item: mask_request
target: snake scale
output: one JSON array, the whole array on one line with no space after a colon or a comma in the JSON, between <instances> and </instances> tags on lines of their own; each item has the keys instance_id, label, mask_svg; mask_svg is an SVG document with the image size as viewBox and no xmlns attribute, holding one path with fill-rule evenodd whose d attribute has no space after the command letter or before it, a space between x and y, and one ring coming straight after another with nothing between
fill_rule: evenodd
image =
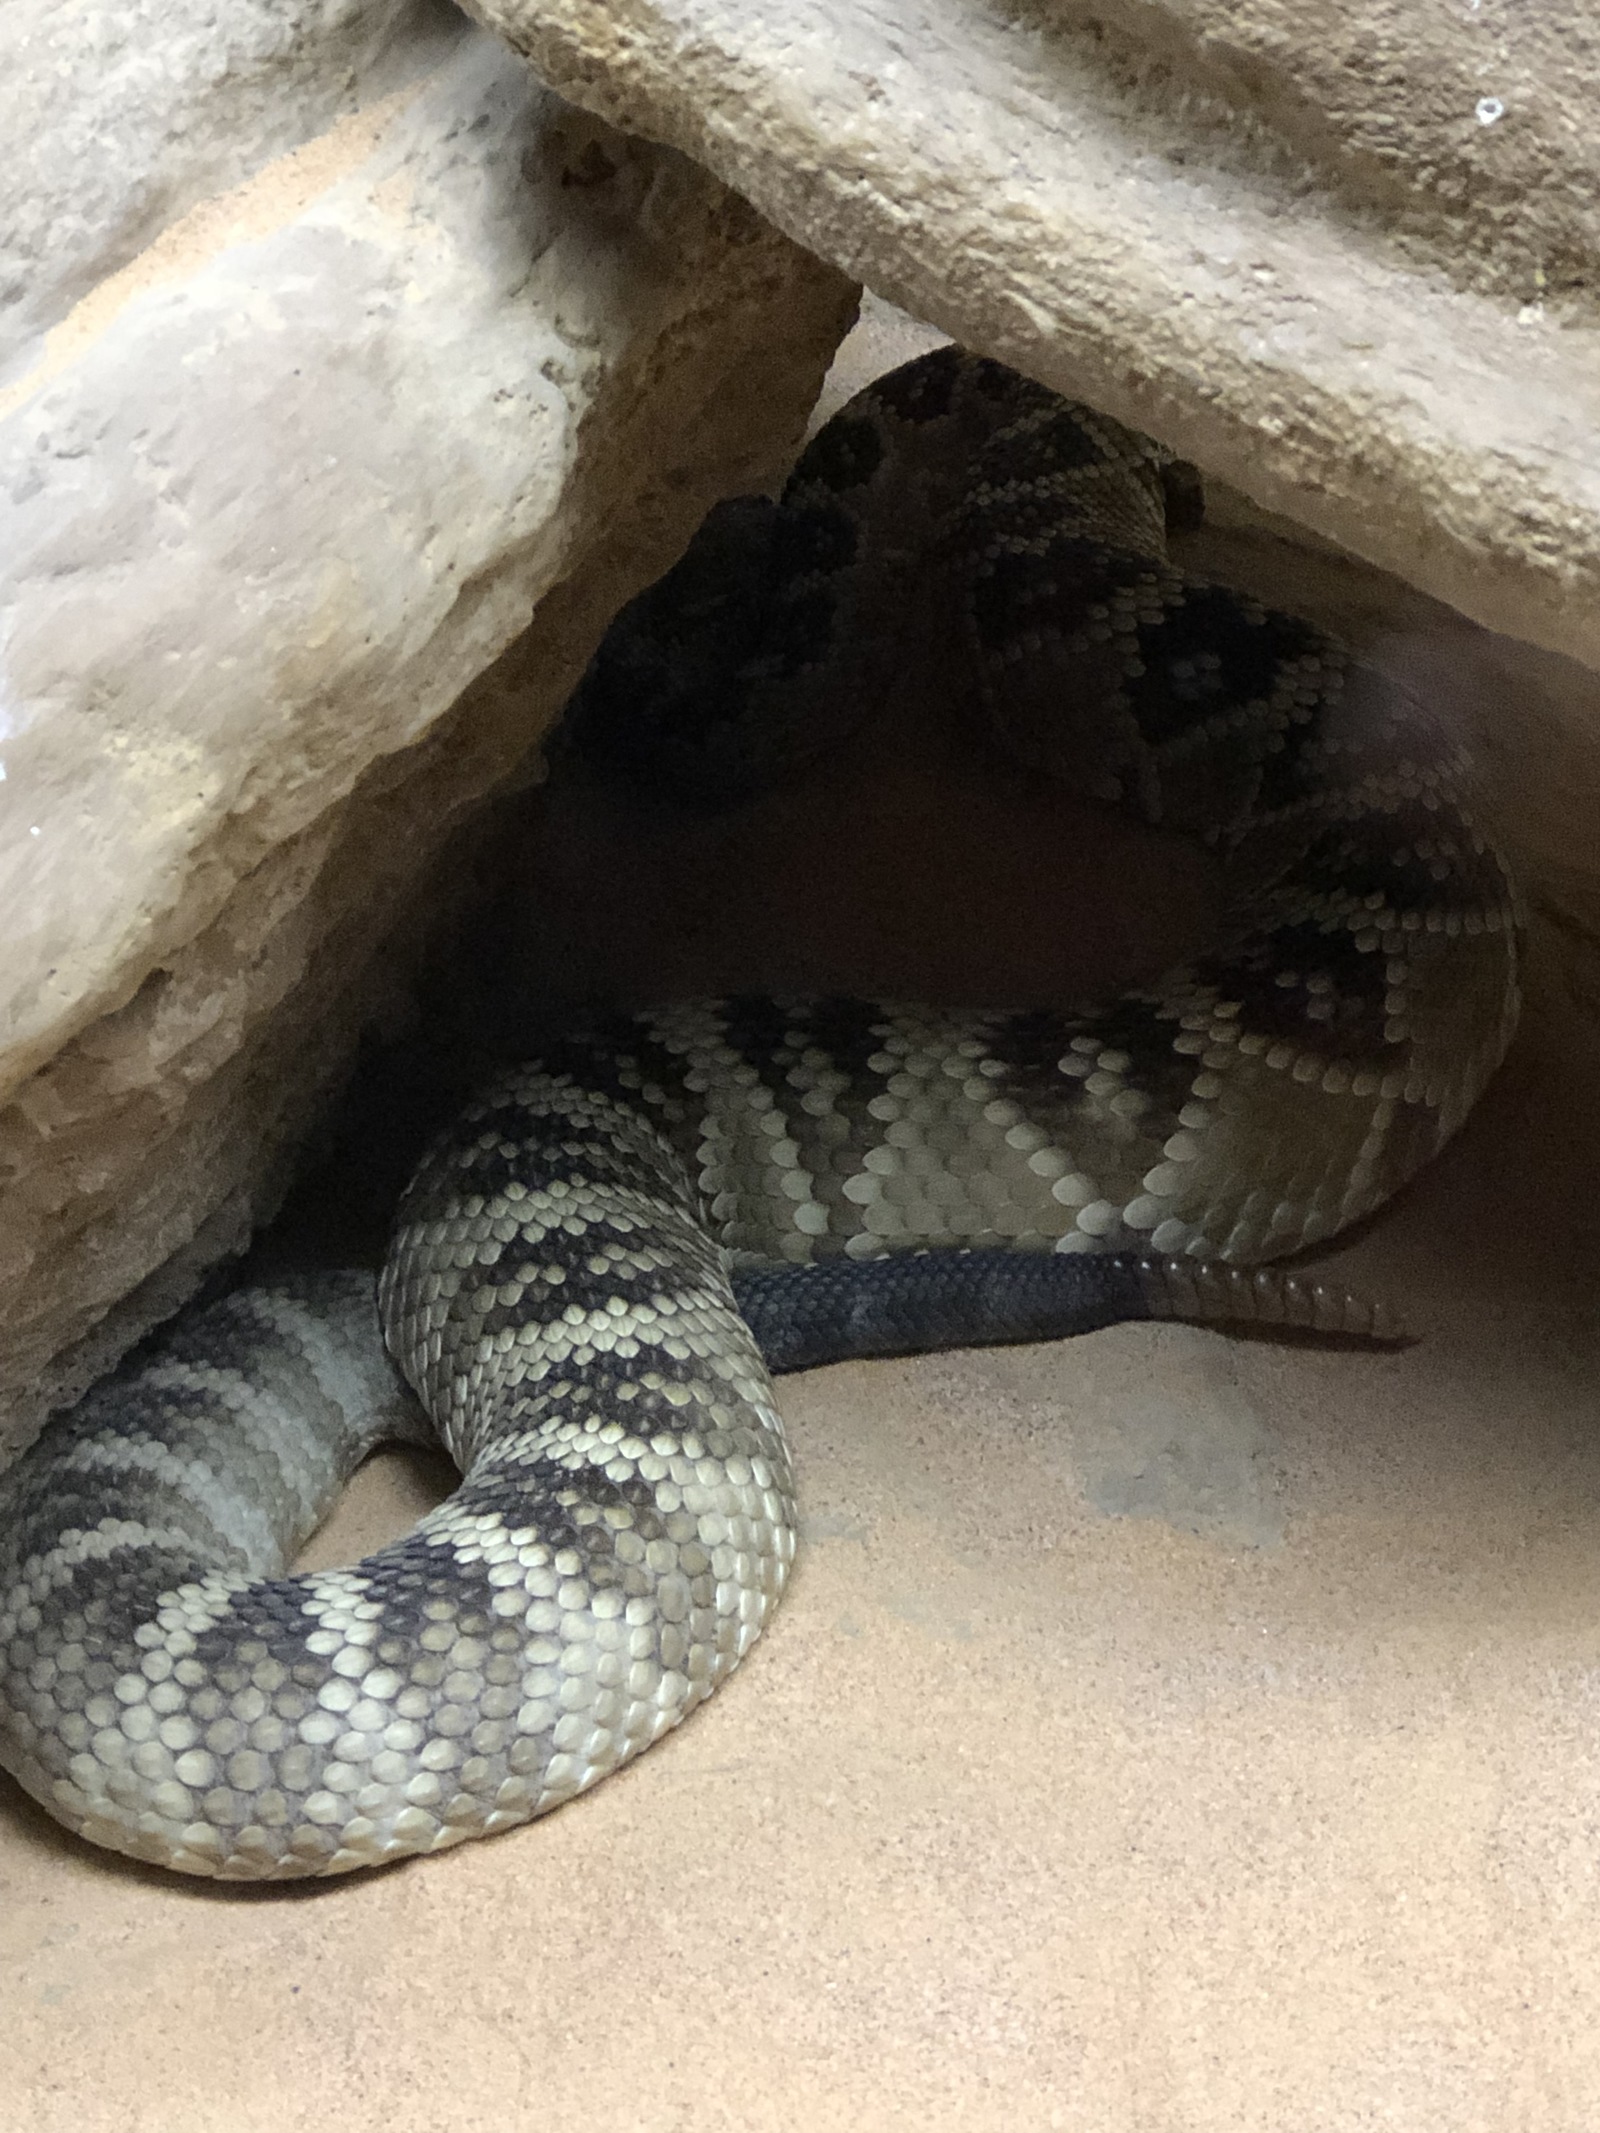
<instances>
[{"instance_id":1,"label":"snake scale","mask_svg":"<svg viewBox=\"0 0 1600 2133\"><path fill-rule=\"evenodd\" d=\"M1471 815L1463 755L1401 690L1304 622L1178 573L1166 561L1167 520L1192 510L1193 482L1159 447L991 362L945 349L878 380L817 434L778 502L723 506L673 573L620 617L570 707L574 743L710 803L735 798L831 739L835 712L870 697L906 571L935 576L958 623L972 699L1004 747L1043 776L1209 842L1225 879L1225 929L1207 955L1098 1011L965 1014L849 1000L693 1002L565 1040L485 1091L432 1149L403 1199L378 1294L384 1340L464 1477L410 1535L346 1570L287 1576L286 1565L373 1442L425 1429L377 1339L370 1276L345 1272L237 1294L180 1318L48 1431L0 1483L0 1760L56 1818L100 1844L189 1873L242 1879L334 1874L516 1825L575 1795L676 1725L748 1651L781 1593L794 1546L790 1472L769 1373L835 1357L1059 1334L1125 1317L1245 1318L1381 1332L1370 1312L1310 1280L1252 1267L1331 1235L1387 1199L1456 1129L1506 1048L1517 1010L1516 905L1500 858Z\"/></svg>"}]
</instances>

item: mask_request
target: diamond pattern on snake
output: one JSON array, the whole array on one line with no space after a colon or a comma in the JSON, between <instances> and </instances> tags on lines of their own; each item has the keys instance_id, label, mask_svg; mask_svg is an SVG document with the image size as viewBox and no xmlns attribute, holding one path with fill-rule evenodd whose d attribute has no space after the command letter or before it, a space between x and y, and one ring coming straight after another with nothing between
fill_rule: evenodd
<instances>
[{"instance_id":1,"label":"diamond pattern on snake","mask_svg":"<svg viewBox=\"0 0 1600 2133\"><path fill-rule=\"evenodd\" d=\"M567 744L616 773L714 807L760 790L840 738L840 707L868 701L907 573L936 573L952 604L973 703L1014 760L1112 808L1204 839L1225 883L1222 936L1190 964L1097 1010L965 1014L882 1001L746 999L678 1004L569 1038L486 1088L438 1140L402 1200L381 1279L340 1271L191 1310L51 1427L0 1484L0 1760L56 1818L95 1843L190 1874L261 1879L334 1874L512 1828L575 1796L671 1730L734 1671L781 1597L794 1548L794 1497L771 1374L835 1358L1061 1335L1129 1316L1262 1320L1383 1334L1383 1315L1274 1262L1368 1215L1451 1138L1502 1056L1516 1020L1518 928L1506 867L1476 819L1463 752L1400 688L1306 623L1180 573L1166 559L1167 519L1193 508L1194 480L1158 446L990 361L943 349L878 380L818 433L779 499L721 506L677 567L619 617L569 707ZM462 1470L459 1488L404 1538L343 1571L287 1576L286 1565L376 1439L433 1429Z\"/></svg>"}]
</instances>

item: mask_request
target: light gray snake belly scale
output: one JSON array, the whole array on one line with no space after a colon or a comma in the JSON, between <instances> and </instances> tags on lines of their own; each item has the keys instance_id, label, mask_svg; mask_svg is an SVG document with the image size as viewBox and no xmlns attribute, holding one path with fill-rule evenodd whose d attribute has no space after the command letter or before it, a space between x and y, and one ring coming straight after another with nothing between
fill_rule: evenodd
<instances>
[{"instance_id":1,"label":"light gray snake belly scale","mask_svg":"<svg viewBox=\"0 0 1600 2133\"><path fill-rule=\"evenodd\" d=\"M673 574L619 619L570 709L574 745L713 803L740 795L827 742L878 686L906 573L934 574L959 617L974 701L1011 755L1112 804L1208 840L1228 886L1225 936L1207 957L1098 1011L964 1014L844 1000L735 1000L673 1007L565 1043L486 1090L435 1146L404 1199L378 1293L384 1339L464 1477L408 1537L345 1571L286 1576L285 1566L372 1442L425 1427L398 1397L361 1274L240 1293L183 1318L66 1416L0 1482L0 1760L53 1815L98 1843L191 1873L259 1879L339 1872L517 1824L572 1796L679 1722L748 1651L780 1594L792 1552L791 1477L768 1372L840 1356L1052 1335L1123 1317L1252 1318L1374 1330L1348 1298L1260 1264L1332 1234L1388 1198L1455 1130L1506 1048L1517 1009L1515 902L1497 853L1472 820L1462 755L1398 689L1304 623L1179 575L1165 561L1165 521L1192 501L1184 473L1154 446L990 363L943 350L881 380L818 434L779 503L723 507Z\"/></svg>"}]
</instances>

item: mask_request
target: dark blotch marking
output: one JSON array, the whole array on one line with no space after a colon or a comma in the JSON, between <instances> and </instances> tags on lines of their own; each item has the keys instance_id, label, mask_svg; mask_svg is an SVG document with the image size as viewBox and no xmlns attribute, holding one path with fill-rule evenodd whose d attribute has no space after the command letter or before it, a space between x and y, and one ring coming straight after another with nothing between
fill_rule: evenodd
<instances>
[{"instance_id":1,"label":"dark blotch marking","mask_svg":"<svg viewBox=\"0 0 1600 2133\"><path fill-rule=\"evenodd\" d=\"M785 1017L785 1026L806 1039L803 1047L822 1050L837 1069L855 1083L869 1079L867 1061L882 1050L885 1013L881 1003L845 996L830 996L809 1003Z\"/></svg>"},{"instance_id":2,"label":"dark blotch marking","mask_svg":"<svg viewBox=\"0 0 1600 2133\"><path fill-rule=\"evenodd\" d=\"M1106 456L1102 446L1070 406L1052 401L1054 396L1047 396L1051 402L1046 419L1033 425L1029 431L1028 448L1030 456L1036 455L1043 470L1055 472L1102 464ZM1001 449L1009 449L1010 439L1002 438Z\"/></svg>"},{"instance_id":3,"label":"dark blotch marking","mask_svg":"<svg viewBox=\"0 0 1600 2133\"><path fill-rule=\"evenodd\" d=\"M780 595L787 579L813 573L831 573L843 570L855 561L860 540L856 522L844 508L820 499L809 499L782 506L772 523L772 569Z\"/></svg>"},{"instance_id":4,"label":"dark blotch marking","mask_svg":"<svg viewBox=\"0 0 1600 2133\"><path fill-rule=\"evenodd\" d=\"M1403 1066L1411 1053L1409 1040L1396 1045L1385 1041L1387 978L1383 951L1360 951L1351 932L1341 925L1329 930L1298 915L1250 940L1233 953L1199 962L1196 975L1217 985L1226 998L1241 1002L1241 1026L1276 1040L1288 1041L1327 1060L1382 1058L1387 1065ZM1332 1018L1309 1018L1307 1011L1313 997L1308 981L1324 977L1332 983ZM1280 986L1278 977L1292 974L1294 983Z\"/></svg>"},{"instance_id":5,"label":"dark blotch marking","mask_svg":"<svg viewBox=\"0 0 1600 2133\"><path fill-rule=\"evenodd\" d=\"M1194 1060L1171 1049L1178 1025L1172 1015L1149 1002L1125 996L1094 1016L1092 1031L1098 1049L1124 1051L1130 1058L1129 1079L1154 1100L1154 1107L1140 1122L1141 1130L1159 1137L1176 1129L1176 1113L1187 1100L1196 1069ZM1008 1068L1004 1093L1016 1093L1031 1114L1043 1119L1080 1099L1081 1081L1062 1072L1059 1062L1068 1051L1072 1037L1087 1032L1084 1018L1034 1010L993 1019L981 1032L991 1054Z\"/></svg>"},{"instance_id":6,"label":"dark blotch marking","mask_svg":"<svg viewBox=\"0 0 1600 2133\"><path fill-rule=\"evenodd\" d=\"M564 712L559 748L614 785L695 807L719 809L739 804L772 786L805 742L769 700L769 692L816 666L833 643L840 580L856 555L857 529L844 509L814 496L776 504L764 499L737 499L713 509L676 566L625 608L609 629Z\"/></svg>"},{"instance_id":7,"label":"dark blotch marking","mask_svg":"<svg viewBox=\"0 0 1600 2133\"><path fill-rule=\"evenodd\" d=\"M1138 655L1146 671L1126 683L1129 702L1146 742L1157 747L1181 736L1216 713L1270 696L1287 662L1319 649L1324 640L1308 624L1274 612L1253 623L1238 596L1222 588L1198 583L1185 585L1175 600L1170 594L1160 622L1142 624L1137 633ZM1283 772L1293 793L1306 789L1291 752ZM1194 673L1178 676L1172 669L1195 664ZM1203 655L1218 661L1216 665L1195 665ZM1252 750L1260 755L1260 737L1257 733ZM1263 774L1277 775L1268 759ZM1308 729L1294 729L1302 744Z\"/></svg>"},{"instance_id":8,"label":"dark blotch marking","mask_svg":"<svg viewBox=\"0 0 1600 2133\"><path fill-rule=\"evenodd\" d=\"M817 484L837 494L863 487L877 471L884 456L884 442L878 425L871 417L842 415L834 417L816 436L797 462L784 493L785 503Z\"/></svg>"},{"instance_id":9,"label":"dark blotch marking","mask_svg":"<svg viewBox=\"0 0 1600 2133\"><path fill-rule=\"evenodd\" d=\"M1057 539L1043 554L1021 549L1003 549L974 580L972 591L972 623L980 651L998 655L1027 632L1053 630L1070 639L1095 619L1090 610L1107 604L1119 590L1137 585L1151 570L1148 561L1108 549L1100 542L1076 534Z\"/></svg>"},{"instance_id":10,"label":"dark blotch marking","mask_svg":"<svg viewBox=\"0 0 1600 2133\"><path fill-rule=\"evenodd\" d=\"M1311 895L1382 896L1385 908L1371 914L1372 925L1405 911L1425 911L1461 902L1460 865L1453 864L1446 882L1436 881L1428 864L1416 855L1404 827L1394 821L1372 819L1331 825L1311 844L1295 867L1295 881Z\"/></svg>"},{"instance_id":11,"label":"dark blotch marking","mask_svg":"<svg viewBox=\"0 0 1600 2133\"><path fill-rule=\"evenodd\" d=\"M915 425L943 419L951 410L956 389L964 370L975 368L960 350L947 346L908 364L876 381L870 389L873 400L891 416Z\"/></svg>"}]
</instances>

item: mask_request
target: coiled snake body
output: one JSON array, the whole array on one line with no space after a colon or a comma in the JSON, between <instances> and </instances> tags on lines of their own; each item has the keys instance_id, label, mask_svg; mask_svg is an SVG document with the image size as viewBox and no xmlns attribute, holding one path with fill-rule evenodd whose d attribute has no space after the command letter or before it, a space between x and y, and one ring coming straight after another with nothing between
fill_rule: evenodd
<instances>
[{"instance_id":1,"label":"coiled snake body","mask_svg":"<svg viewBox=\"0 0 1600 2133\"><path fill-rule=\"evenodd\" d=\"M1176 574L1165 561L1164 522L1186 483L1157 447L997 366L946 349L881 380L818 434L779 504L725 507L675 572L620 620L571 709L577 742L710 798L735 796L829 737L829 705L866 700L905 571L937 572L960 614L974 697L1014 755L1109 802L1207 838L1225 870L1228 924L1210 955L1100 1012L963 1015L850 1001L728 1001L671 1008L568 1043L489 1088L434 1148L405 1197L379 1290L383 1335L465 1477L410 1536L344 1572L282 1574L346 1475L377 1437L415 1431L375 1336L370 1279L349 1274L238 1295L175 1322L148 1353L60 1419L0 1484L0 1759L58 1819L99 1843L194 1874L265 1878L333 1873L517 1824L572 1796L677 1723L747 1652L781 1591L792 1548L790 1477L767 1368L970 1341L1040 1337L1127 1316L1252 1317L1370 1328L1347 1298L1251 1266L1330 1235L1387 1197L1451 1135L1503 1053L1516 1015L1516 925L1506 874L1467 810L1462 757L1399 691L1304 623Z\"/></svg>"}]
</instances>

